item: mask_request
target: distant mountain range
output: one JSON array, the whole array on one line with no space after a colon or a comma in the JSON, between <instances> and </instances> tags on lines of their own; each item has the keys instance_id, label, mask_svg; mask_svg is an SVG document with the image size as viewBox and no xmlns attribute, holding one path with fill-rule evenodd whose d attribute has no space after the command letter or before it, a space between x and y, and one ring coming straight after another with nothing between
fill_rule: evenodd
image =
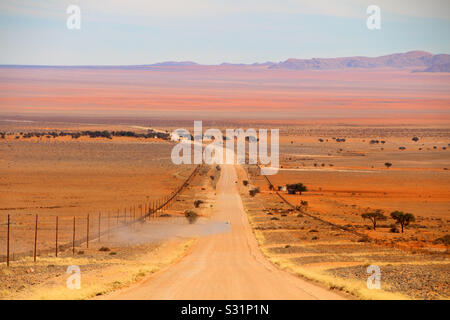
<instances>
[{"instance_id":1,"label":"distant mountain range","mask_svg":"<svg viewBox=\"0 0 450 320\"><path fill-rule=\"evenodd\" d=\"M399 53L376 57L366 57L360 56L336 58L325 58L297 59L293 58L277 63L273 62L259 63L255 63L250 65L240 64L222 63L221 66L261 66L270 69L310 70L327 70L340 69L363 68L417 68L416 72L450 72L450 55L446 54L441 54L435 55L431 53L423 51L413 51L405 53ZM151 66L188 66L199 65L193 62L166 62L150 65Z\"/></svg>"},{"instance_id":2,"label":"distant mountain range","mask_svg":"<svg viewBox=\"0 0 450 320\"><path fill-rule=\"evenodd\" d=\"M450 72L450 55L444 54L434 55L430 53L422 51L412 51L405 53L399 53L376 57L363 57L359 56L355 57L331 58L296 59L290 59L270 66L269 68L276 69L311 70L324 70L339 69L362 68L420 68L415 71L432 72Z\"/></svg>"},{"instance_id":3,"label":"distant mountain range","mask_svg":"<svg viewBox=\"0 0 450 320\"><path fill-rule=\"evenodd\" d=\"M413 72L450 72L450 54L439 54L435 55L431 53L423 51L411 51L404 53L398 53L376 57L367 57L361 56L334 58L323 58L301 59L291 58L281 62L272 62L248 64L242 64L222 63L220 67L257 67L271 69L302 70L336 70L362 68L367 69L392 68L402 69L405 68L412 69ZM76 68L108 68L143 69L154 67L162 68L185 67L193 68L206 66L189 61L169 61L146 65L120 66L73 66ZM47 68L52 66L24 66L0 65L1 68L19 67ZM71 66L58 66L62 68Z\"/></svg>"}]
</instances>

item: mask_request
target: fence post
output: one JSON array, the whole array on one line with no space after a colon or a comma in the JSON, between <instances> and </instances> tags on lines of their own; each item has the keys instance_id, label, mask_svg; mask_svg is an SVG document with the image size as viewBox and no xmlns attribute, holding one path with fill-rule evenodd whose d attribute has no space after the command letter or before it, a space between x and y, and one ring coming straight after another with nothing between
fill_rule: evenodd
<instances>
[{"instance_id":1,"label":"fence post","mask_svg":"<svg viewBox=\"0 0 450 320\"><path fill-rule=\"evenodd\" d=\"M107 228L108 235L108 239L110 239L110 218L111 216L109 211L108 213Z\"/></svg>"},{"instance_id":2,"label":"fence post","mask_svg":"<svg viewBox=\"0 0 450 320\"><path fill-rule=\"evenodd\" d=\"M58 216L56 216L56 220L55 237L55 256L58 257L58 233L59 221Z\"/></svg>"},{"instance_id":3,"label":"fence post","mask_svg":"<svg viewBox=\"0 0 450 320\"><path fill-rule=\"evenodd\" d=\"M9 266L10 262L9 255L10 257L10 214L8 214L7 225L7 266Z\"/></svg>"},{"instance_id":4,"label":"fence post","mask_svg":"<svg viewBox=\"0 0 450 320\"><path fill-rule=\"evenodd\" d=\"M35 228L34 245L34 252L33 259L34 257L34 262L36 262L37 248L37 238L38 222L38 214L36 214L35 217Z\"/></svg>"},{"instance_id":5,"label":"fence post","mask_svg":"<svg viewBox=\"0 0 450 320\"><path fill-rule=\"evenodd\" d=\"M101 230L101 214L99 211L98 218L99 221L98 222L98 242L100 242Z\"/></svg>"},{"instance_id":6,"label":"fence post","mask_svg":"<svg viewBox=\"0 0 450 320\"><path fill-rule=\"evenodd\" d=\"M74 215L73 220L73 233L72 242L72 246L73 256L75 253L75 240L76 224L76 218Z\"/></svg>"},{"instance_id":7,"label":"fence post","mask_svg":"<svg viewBox=\"0 0 450 320\"><path fill-rule=\"evenodd\" d=\"M89 248L89 237L90 221L90 216L91 215L87 214L87 228L86 233L87 235L86 248Z\"/></svg>"}]
</instances>

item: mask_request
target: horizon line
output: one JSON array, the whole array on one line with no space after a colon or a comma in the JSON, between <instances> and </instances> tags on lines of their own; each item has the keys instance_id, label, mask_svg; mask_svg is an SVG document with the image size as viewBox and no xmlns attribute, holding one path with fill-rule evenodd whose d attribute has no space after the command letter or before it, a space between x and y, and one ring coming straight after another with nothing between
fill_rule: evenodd
<instances>
[{"instance_id":1,"label":"horizon line","mask_svg":"<svg viewBox=\"0 0 450 320\"><path fill-rule=\"evenodd\" d=\"M302 60L327 59L360 58L376 58L399 54L405 54L417 52L420 52L433 55L448 55L448 53L434 53L423 50L412 50L404 52L396 52L388 54L373 56L356 55L352 56L343 56L323 58L319 57L307 58L288 58L277 62L271 61L247 63L240 63L222 62L218 64L205 64L187 60L169 60L146 64L104 64L106 65L98 64L59 64L55 65L43 64L0 64L0 68L9 67L39 67L43 68L47 67L52 68L52 67L61 68L93 68L98 67L102 68L121 67L167 67L174 66L172 67L195 66L247 66L262 66L264 65L281 63L291 59Z\"/></svg>"}]
</instances>

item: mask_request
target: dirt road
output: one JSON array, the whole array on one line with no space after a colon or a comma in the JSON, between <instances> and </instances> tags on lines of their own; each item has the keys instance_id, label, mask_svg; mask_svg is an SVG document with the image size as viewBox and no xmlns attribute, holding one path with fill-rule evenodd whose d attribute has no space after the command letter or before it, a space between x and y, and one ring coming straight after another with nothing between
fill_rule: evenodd
<instances>
[{"instance_id":1,"label":"dirt road","mask_svg":"<svg viewBox=\"0 0 450 320\"><path fill-rule=\"evenodd\" d=\"M213 219L230 223L230 231L201 238L189 254L176 264L163 271L156 273L140 284L115 293L105 298L110 299L342 299L341 296L278 269L265 259L259 249L246 216L236 184L237 179L234 165L223 165L221 177L217 185L217 200Z\"/></svg>"}]
</instances>

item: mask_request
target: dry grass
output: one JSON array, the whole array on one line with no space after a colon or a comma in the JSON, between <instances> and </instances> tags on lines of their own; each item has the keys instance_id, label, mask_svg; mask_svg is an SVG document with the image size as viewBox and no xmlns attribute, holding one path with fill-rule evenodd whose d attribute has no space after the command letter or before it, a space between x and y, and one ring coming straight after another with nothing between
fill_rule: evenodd
<instances>
[{"instance_id":1,"label":"dry grass","mask_svg":"<svg viewBox=\"0 0 450 320\"><path fill-rule=\"evenodd\" d=\"M4 299L39 299L44 300L87 299L102 295L127 286L145 278L148 275L156 272L180 259L195 241L194 239L186 240L168 241L159 246L154 250L144 254L139 255L135 255L133 259L125 258L110 259L106 262L102 257L91 257L87 258L81 257L47 258L40 258L36 264L31 260L27 258L15 263L25 268L35 268L49 265L66 267L72 265L78 265L81 269L81 289L77 290L71 290L66 287L66 280L69 275L61 274L45 282L38 286L33 286L23 290L19 293L6 290L2 290L0 297ZM95 265L98 267L93 270L83 271L83 265ZM4 276L12 272L3 266L0 270Z\"/></svg>"},{"instance_id":2,"label":"dry grass","mask_svg":"<svg viewBox=\"0 0 450 320\"><path fill-rule=\"evenodd\" d=\"M331 226L305 214L298 216L298 212L293 211L274 194L266 190L255 197L249 197L245 188L241 187L241 193L248 217L259 245L264 255L272 262L283 269L305 278L325 285L331 289L336 289L350 294L360 299L448 299L449 293L445 286L450 265L447 255L440 253L433 254L405 251L391 246L379 245L372 242L359 242L360 237L356 234ZM364 273L368 265L377 265L381 268L382 275L381 290L372 290L367 288L366 282L368 276ZM250 180L255 184L263 187L266 182L259 176L252 174ZM244 169L240 174L241 179L246 176ZM277 216L277 220L272 219ZM441 270L438 275L437 270Z\"/></svg>"}]
</instances>

